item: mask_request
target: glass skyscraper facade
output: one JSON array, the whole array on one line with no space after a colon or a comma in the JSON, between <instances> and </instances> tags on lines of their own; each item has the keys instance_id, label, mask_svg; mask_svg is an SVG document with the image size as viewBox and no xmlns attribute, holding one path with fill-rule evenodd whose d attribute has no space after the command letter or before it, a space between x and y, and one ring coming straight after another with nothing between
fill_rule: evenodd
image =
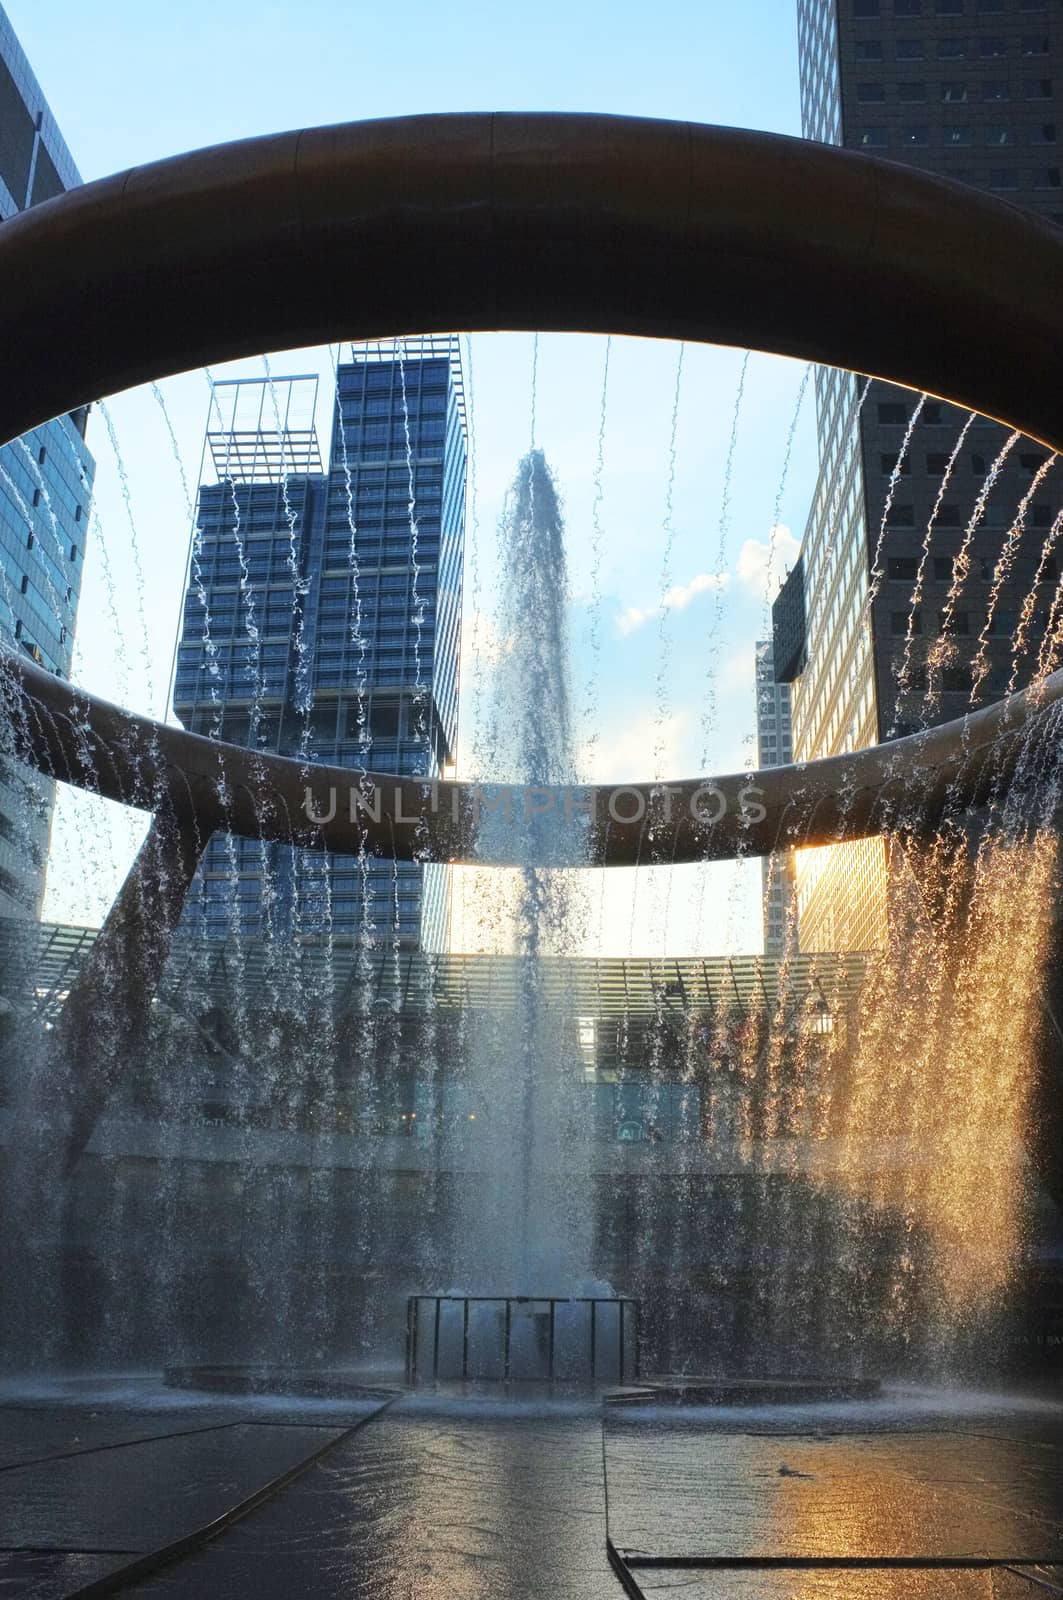
<instances>
[{"instance_id":1,"label":"glass skyscraper facade","mask_svg":"<svg viewBox=\"0 0 1063 1600\"><path fill-rule=\"evenodd\" d=\"M216 479L201 487L174 689L174 709L186 728L243 745L360 769L437 777L453 764L456 751L467 444L463 384L457 340L438 336L360 347L337 368L328 469L322 469L315 425L317 378L276 378L214 385L206 452ZM333 856L219 836L208 847L189 900L184 926L207 936L329 935L433 949L445 949L450 918L446 868Z\"/></svg>"},{"instance_id":2,"label":"glass skyscraper facade","mask_svg":"<svg viewBox=\"0 0 1063 1600\"><path fill-rule=\"evenodd\" d=\"M755 648L757 761L758 769L792 763L791 689L789 685L778 681L775 673L773 640L757 641ZM796 950L795 929L793 925L794 859L792 851L762 859L762 900L765 955L782 957L789 947Z\"/></svg>"},{"instance_id":3,"label":"glass skyscraper facade","mask_svg":"<svg viewBox=\"0 0 1063 1600\"><path fill-rule=\"evenodd\" d=\"M63 676L69 674L95 465L85 443L86 410L53 421L0 449L0 645L22 650L43 668ZM0 221L81 183L76 168L7 17L0 6ZM55 786L23 766L0 758L0 916L40 916Z\"/></svg>"},{"instance_id":4,"label":"glass skyscraper facade","mask_svg":"<svg viewBox=\"0 0 1063 1600\"><path fill-rule=\"evenodd\" d=\"M1014 628L1029 595L1030 647L1017 665L1019 683L1035 661L1056 582L1055 558L1042 564L1040 588L1032 589L1042 546L1063 500L1043 447L1024 439L1012 443L999 425L880 382L826 369L817 374L816 393L821 472L802 547L803 561L787 584L802 587L807 630L802 650L776 662L780 676L793 683L794 758L805 760L846 751L962 714L967 708L1000 697L1011 681ZM1063 7L1049 0L798 0L802 119L805 136L898 161L974 185L1063 223L1058 127L1063 65ZM881 840L798 853L797 888L802 949L864 948L879 943L884 929L886 862ZM778 608L793 613L796 597L783 591Z\"/></svg>"}]
</instances>

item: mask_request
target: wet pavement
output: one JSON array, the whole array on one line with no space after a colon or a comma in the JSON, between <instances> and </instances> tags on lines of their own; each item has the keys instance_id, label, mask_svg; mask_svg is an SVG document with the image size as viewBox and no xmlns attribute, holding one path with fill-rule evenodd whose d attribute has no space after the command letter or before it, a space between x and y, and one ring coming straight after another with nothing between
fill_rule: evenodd
<instances>
[{"instance_id":1,"label":"wet pavement","mask_svg":"<svg viewBox=\"0 0 1063 1600\"><path fill-rule=\"evenodd\" d=\"M366 1597L370 1600L532 1600L599 1600L624 1594L607 1556L606 1535L628 1556L633 1594L681 1589L687 1600L934 1600L948 1596L1026 1600L1063 1591L1063 1405L965 1395L892 1397L881 1403L717 1412L540 1405L409 1395L370 1417L382 1400L369 1396L361 1406L241 1401L163 1405L134 1385L117 1404L70 1398L0 1405L0 1600L44 1600L83 1593L111 1573L124 1593L161 1596ZM188 1544L171 1564L125 1582L120 1570L177 1540ZM193 1537L264 1489L262 1502L204 1542Z\"/></svg>"}]
</instances>

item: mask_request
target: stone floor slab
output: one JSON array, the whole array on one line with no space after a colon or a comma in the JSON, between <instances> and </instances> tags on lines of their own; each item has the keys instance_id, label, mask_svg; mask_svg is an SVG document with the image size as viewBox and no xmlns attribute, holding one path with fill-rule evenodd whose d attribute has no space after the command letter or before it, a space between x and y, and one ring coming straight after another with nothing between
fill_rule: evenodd
<instances>
[{"instance_id":1,"label":"stone floor slab","mask_svg":"<svg viewBox=\"0 0 1063 1600\"><path fill-rule=\"evenodd\" d=\"M616 1545L656 1554L744 1557L895 1557L1063 1560L1063 1451L990 1434L895 1434L756 1437L669 1429L666 1424L615 1425L610 1418L607 1440L612 1536Z\"/></svg>"},{"instance_id":2,"label":"stone floor slab","mask_svg":"<svg viewBox=\"0 0 1063 1600\"><path fill-rule=\"evenodd\" d=\"M318 1449L341 1431L291 1426L262 1427L239 1424L213 1431L17 1467L0 1475L0 1543L11 1548L96 1551L153 1549L210 1523L225 1510Z\"/></svg>"}]
</instances>

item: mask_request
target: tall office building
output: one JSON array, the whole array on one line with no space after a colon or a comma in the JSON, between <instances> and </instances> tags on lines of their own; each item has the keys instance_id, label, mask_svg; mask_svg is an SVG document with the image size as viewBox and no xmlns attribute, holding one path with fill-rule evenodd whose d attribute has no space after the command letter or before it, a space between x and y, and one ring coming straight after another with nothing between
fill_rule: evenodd
<instances>
[{"instance_id":1,"label":"tall office building","mask_svg":"<svg viewBox=\"0 0 1063 1600\"><path fill-rule=\"evenodd\" d=\"M95 464L85 444L86 409L46 424L0 450L0 647L23 649L36 663L61 676L69 673ZM0 6L0 221L80 183L80 177L7 17ZM0 761L0 916L39 916L55 786L20 764Z\"/></svg>"},{"instance_id":2,"label":"tall office building","mask_svg":"<svg viewBox=\"0 0 1063 1600\"><path fill-rule=\"evenodd\" d=\"M789 764L792 760L791 688L778 681L775 674L773 641L757 641L755 648L757 759L758 769ZM792 852L783 852L774 857L762 859L762 896L765 955L780 957L786 952L788 941L796 951L795 930L793 926L794 878L794 856Z\"/></svg>"},{"instance_id":3,"label":"tall office building","mask_svg":"<svg viewBox=\"0 0 1063 1600\"><path fill-rule=\"evenodd\" d=\"M899 389L842 372L820 371L816 385L821 471L801 555L776 605L775 666L780 680L793 682L794 749L799 761L841 752L962 714L966 707L999 697L1009 684L1014 626L1036 574L1039 552L1062 501L1058 470L1042 473L1046 451L1025 438L1010 445L1001 427ZM802 117L805 136L888 158L959 180L1063 222L1058 126L1063 72L1063 7L1054 0L798 0ZM798 854L797 888L803 949L863 948L881 942L885 912L885 855L879 840ZM1055 559L1049 558L1032 605L1031 646L1019 664L1019 681L1034 659L1056 582ZM955 559L965 544L972 559L968 573ZM1015 511L1025 498L1020 528Z\"/></svg>"},{"instance_id":4,"label":"tall office building","mask_svg":"<svg viewBox=\"0 0 1063 1600\"><path fill-rule=\"evenodd\" d=\"M255 748L377 771L438 776L455 760L464 535L466 424L458 341L437 336L360 347L339 367L327 472L322 469L315 423L317 378L294 377L214 384L205 451L216 481L201 485L174 690L174 710L187 728ZM185 926L207 936L329 934L444 949L450 920L446 868L331 856L220 836L209 845L186 911Z\"/></svg>"}]
</instances>

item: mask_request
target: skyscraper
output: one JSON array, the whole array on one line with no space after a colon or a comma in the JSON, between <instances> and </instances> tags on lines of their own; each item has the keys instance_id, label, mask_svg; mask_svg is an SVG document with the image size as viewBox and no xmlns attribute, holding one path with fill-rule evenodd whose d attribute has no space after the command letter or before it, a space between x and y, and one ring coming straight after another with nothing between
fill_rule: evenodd
<instances>
[{"instance_id":1,"label":"skyscraper","mask_svg":"<svg viewBox=\"0 0 1063 1600\"><path fill-rule=\"evenodd\" d=\"M758 769L788 764L793 760L790 685L776 681L773 640L756 642L756 720ZM794 890L794 858L792 852L783 852L775 857L762 859L762 900L764 927L764 950L766 955L778 957L783 955L795 930L791 927Z\"/></svg>"},{"instance_id":2,"label":"skyscraper","mask_svg":"<svg viewBox=\"0 0 1063 1600\"><path fill-rule=\"evenodd\" d=\"M776 606L776 664L780 677L793 683L794 754L799 761L868 745L999 697L1012 681L1012 638L1028 594L1028 646L1018 662L1018 683L1036 659L1057 577L1055 558L1038 559L1061 503L1061 488L1041 446L947 405L843 372L819 371L816 386L821 473L798 564ZM1063 222L1057 121L1063 74L1063 7L1048 0L798 0L802 117L805 136L895 160L968 183ZM876 840L798 854L797 885L802 947L807 950L874 945L881 939L885 909L885 846ZM804 638L794 638L793 618L807 616Z\"/></svg>"},{"instance_id":3,"label":"skyscraper","mask_svg":"<svg viewBox=\"0 0 1063 1600\"><path fill-rule=\"evenodd\" d=\"M36 663L62 676L69 673L95 464L85 444L86 409L46 424L0 450L0 645L25 651ZM0 6L0 221L80 183L80 177L7 17ZM55 786L19 763L0 762L0 915L39 916Z\"/></svg>"},{"instance_id":4,"label":"skyscraper","mask_svg":"<svg viewBox=\"0 0 1063 1600\"><path fill-rule=\"evenodd\" d=\"M464 539L466 429L461 367L456 339L440 336L360 347L339 367L327 473L321 466L315 420L317 378L277 378L214 384L206 450L217 480L200 488L174 694L174 710L187 728L249 746L359 768L435 777L454 762L457 734L457 683ZM185 924L208 936L328 933L438 949L445 947L450 916L445 868L337 857L219 837L208 848L189 901Z\"/></svg>"}]
</instances>

